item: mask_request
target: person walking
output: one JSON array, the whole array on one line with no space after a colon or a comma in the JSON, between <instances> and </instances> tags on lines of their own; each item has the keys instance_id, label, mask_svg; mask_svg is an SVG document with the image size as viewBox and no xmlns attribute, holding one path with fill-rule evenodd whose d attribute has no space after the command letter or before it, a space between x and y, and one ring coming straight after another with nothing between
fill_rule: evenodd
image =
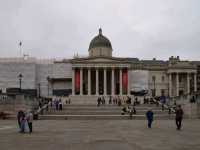
<instances>
[{"instance_id":1,"label":"person walking","mask_svg":"<svg viewBox=\"0 0 200 150\"><path fill-rule=\"evenodd\" d=\"M153 120L153 116L154 114L152 110L150 109L146 112L146 116L148 123L148 128L151 128Z\"/></svg>"},{"instance_id":2,"label":"person walking","mask_svg":"<svg viewBox=\"0 0 200 150\"><path fill-rule=\"evenodd\" d=\"M177 109L176 107L176 113L175 111L176 116L175 120L177 128L177 130L181 130L182 124L183 115L184 113L181 107L181 105L178 105Z\"/></svg>"},{"instance_id":3,"label":"person walking","mask_svg":"<svg viewBox=\"0 0 200 150\"><path fill-rule=\"evenodd\" d=\"M26 118L27 120L28 125L29 129L29 133L32 133L32 125L33 119L33 115L31 111L29 111Z\"/></svg>"}]
</instances>

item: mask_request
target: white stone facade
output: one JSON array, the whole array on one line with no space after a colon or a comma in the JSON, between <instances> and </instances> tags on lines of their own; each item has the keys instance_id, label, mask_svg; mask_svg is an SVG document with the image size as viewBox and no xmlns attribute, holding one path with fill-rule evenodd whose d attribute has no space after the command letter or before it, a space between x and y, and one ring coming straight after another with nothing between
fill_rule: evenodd
<instances>
[{"instance_id":1,"label":"white stone facade","mask_svg":"<svg viewBox=\"0 0 200 150\"><path fill-rule=\"evenodd\" d=\"M108 71L110 67L111 68L117 68L124 67L128 68L129 72L139 69L148 72L148 92L150 96L160 96L163 94L167 96L177 96L181 93L182 94L187 94L193 91L193 92L197 90L197 67L189 62L177 60L175 64L170 64L170 61L163 64L159 64L159 61L155 60L148 61L148 62L140 60L136 61L126 61L125 62L126 58L117 58L113 57L109 58L105 57L92 58L89 57L85 58L78 58L70 60L61 60L57 61L53 60L45 61L38 60L35 58L29 58L25 60L22 57L21 59L17 58L3 59L5 58L0 59L0 88L2 92L5 92L7 88L19 88L19 80L18 76L20 73L23 75L22 80L22 89L35 89L38 93L40 89L40 96L52 96L54 90L70 90L73 94L73 68L107 68ZM134 85L133 75L129 74L129 85ZM89 85L94 81L89 81L91 77L91 71L90 76L86 77L88 78ZM104 94L107 90L107 85L104 90ZM108 81L105 77L104 84ZM129 95L131 90L135 90L130 88L128 94ZM112 88L111 95L114 93ZM91 94L91 87L89 87L90 92ZM112 71L110 75L112 77ZM121 90L121 86L119 86L120 90ZM152 91L155 90L155 93ZM119 83L123 81L119 81ZM122 94L120 91L120 95Z\"/></svg>"},{"instance_id":2,"label":"white stone facade","mask_svg":"<svg viewBox=\"0 0 200 150\"><path fill-rule=\"evenodd\" d=\"M83 96L95 96L102 95L106 96L113 95L111 96L120 95L130 95L135 91L134 87L138 87L137 79L132 79L136 76L132 73L137 70L145 71L147 76L147 77L139 76L145 78L141 87L144 88L144 84L147 84L145 90L147 90L149 96L159 96L163 95L173 97L188 94L195 92L199 89L200 91L200 61L183 61L178 57L170 57L168 61L152 59L154 60L140 60L137 58L130 58L112 57L112 46L109 40L102 34L101 28L98 35L90 42L89 51L89 56L85 57L69 59L57 60L53 59L49 60L41 60L34 58L0 58L0 88L1 92L5 92L9 89L20 87L19 74L22 74L21 87L24 90L33 90L37 91L37 95L40 96L66 95L71 94L78 97ZM77 88L76 81L78 85L78 91ZM78 74L75 73L78 69Z\"/></svg>"}]
</instances>

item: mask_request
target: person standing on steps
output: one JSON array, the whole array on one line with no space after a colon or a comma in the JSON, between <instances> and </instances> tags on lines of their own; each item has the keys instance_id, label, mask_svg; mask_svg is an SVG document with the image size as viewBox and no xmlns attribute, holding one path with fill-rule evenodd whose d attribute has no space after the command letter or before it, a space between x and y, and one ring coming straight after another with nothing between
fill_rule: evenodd
<instances>
[{"instance_id":1,"label":"person standing on steps","mask_svg":"<svg viewBox=\"0 0 200 150\"><path fill-rule=\"evenodd\" d=\"M154 114L152 110L150 109L146 112L146 116L148 123L148 128L151 128L153 120L153 116Z\"/></svg>"},{"instance_id":2,"label":"person standing on steps","mask_svg":"<svg viewBox=\"0 0 200 150\"><path fill-rule=\"evenodd\" d=\"M181 130L182 124L183 115L184 113L181 107L181 105L178 105L177 109L176 107L176 113L175 111L176 116L175 120L176 122L177 130Z\"/></svg>"}]
</instances>

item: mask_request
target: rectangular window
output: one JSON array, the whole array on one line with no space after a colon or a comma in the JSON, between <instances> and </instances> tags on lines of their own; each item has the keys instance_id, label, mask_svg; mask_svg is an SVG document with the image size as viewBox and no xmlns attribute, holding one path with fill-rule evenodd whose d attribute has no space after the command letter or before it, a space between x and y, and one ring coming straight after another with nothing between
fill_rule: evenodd
<instances>
[{"instance_id":1,"label":"rectangular window","mask_svg":"<svg viewBox=\"0 0 200 150\"><path fill-rule=\"evenodd\" d=\"M162 77L162 82L166 81L165 80L165 77L163 75Z\"/></svg>"}]
</instances>

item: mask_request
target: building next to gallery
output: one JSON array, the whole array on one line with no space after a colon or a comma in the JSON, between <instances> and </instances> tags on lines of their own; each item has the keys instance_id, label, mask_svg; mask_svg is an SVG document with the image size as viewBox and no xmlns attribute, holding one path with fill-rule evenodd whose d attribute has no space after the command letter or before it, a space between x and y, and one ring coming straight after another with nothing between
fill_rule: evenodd
<instances>
[{"instance_id":1,"label":"building next to gallery","mask_svg":"<svg viewBox=\"0 0 200 150\"><path fill-rule=\"evenodd\" d=\"M56 59L42 60L30 57L26 58L0 58L0 93L14 93L20 90L20 92L36 96L50 97L53 96L70 96L73 101L96 100L96 97L100 95L108 96L123 95L131 95L135 90L135 84L134 73L136 71L146 72L146 85L145 89L148 96L159 96L163 95L172 97L194 93L200 91L200 61L188 61L182 60L178 57L170 57L168 61L154 59L150 60L141 60L137 58L125 58L112 56L112 45L109 39L104 36L100 28L98 35L93 38L89 45L89 56L85 57L75 57L71 59L55 60Z\"/></svg>"}]
</instances>

